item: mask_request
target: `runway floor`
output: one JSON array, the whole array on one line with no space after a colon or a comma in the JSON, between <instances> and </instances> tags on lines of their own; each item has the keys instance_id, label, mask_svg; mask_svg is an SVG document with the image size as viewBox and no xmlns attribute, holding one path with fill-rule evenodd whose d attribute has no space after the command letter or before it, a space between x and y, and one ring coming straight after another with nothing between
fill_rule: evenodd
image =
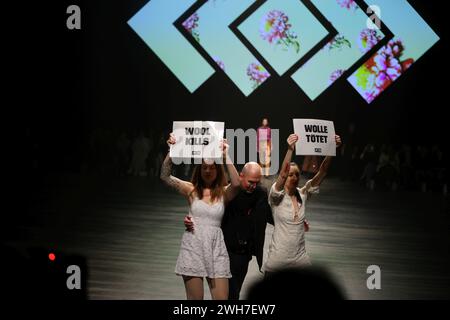
<instances>
[{"instance_id":1,"label":"runway floor","mask_svg":"<svg viewBox=\"0 0 450 320\"><path fill-rule=\"evenodd\" d=\"M182 234L184 233L183 218L187 211L187 204L183 198L165 187L159 180L137 177L106 178L70 175L44 179L43 183L27 202L29 210L14 231L14 237L9 238L9 244L23 249L33 245L64 252L79 253L87 258L89 270L88 295L90 299L186 299L182 279L173 274ZM344 182L332 177L323 183L320 193L308 203L307 214L312 229L306 234L307 248L313 264L325 266L341 285L348 299L450 299L450 216L448 212L449 198L438 194L406 192L371 192L352 182ZM366 272L368 265L378 265L381 269L381 290L367 290L366 281L369 276ZM240 297L245 298L250 285L262 277L253 258ZM268 226L266 230L265 255L273 228ZM205 299L211 298L205 282Z\"/></svg>"}]
</instances>

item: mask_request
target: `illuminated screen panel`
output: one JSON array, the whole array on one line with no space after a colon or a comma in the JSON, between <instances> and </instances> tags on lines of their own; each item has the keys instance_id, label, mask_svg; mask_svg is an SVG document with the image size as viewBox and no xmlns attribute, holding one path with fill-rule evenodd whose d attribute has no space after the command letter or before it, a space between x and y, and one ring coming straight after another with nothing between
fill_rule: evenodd
<instances>
[{"instance_id":1,"label":"illuminated screen panel","mask_svg":"<svg viewBox=\"0 0 450 320\"><path fill-rule=\"evenodd\" d=\"M129 25L187 88L192 93L208 79L215 71L207 62L192 46L175 27L173 23L196 1L194 0L151 0L135 15L128 22Z\"/></svg>"},{"instance_id":2,"label":"illuminated screen panel","mask_svg":"<svg viewBox=\"0 0 450 320\"><path fill-rule=\"evenodd\" d=\"M225 73L236 85L246 97L250 94L269 78L270 74L235 35L229 27L247 8L255 2L254 0L247 0L231 1L217 0L207 2L196 11L193 15L183 22L183 26L199 43L214 60Z\"/></svg>"},{"instance_id":3,"label":"illuminated screen panel","mask_svg":"<svg viewBox=\"0 0 450 320\"><path fill-rule=\"evenodd\" d=\"M386 46L382 48L376 53L362 66L351 75L348 80L352 85L369 104L374 100L395 81L416 61L440 39L429 26L409 4L406 0L377 0L376 2L381 10L381 19L388 26L395 36Z\"/></svg>"},{"instance_id":4,"label":"illuminated screen panel","mask_svg":"<svg viewBox=\"0 0 450 320\"><path fill-rule=\"evenodd\" d=\"M327 29L320 23L303 3L299 0L268 0L262 5L250 16L242 23L238 26L238 30L244 35L255 48L274 69L281 76L323 39L328 35Z\"/></svg>"},{"instance_id":5,"label":"illuminated screen panel","mask_svg":"<svg viewBox=\"0 0 450 320\"><path fill-rule=\"evenodd\" d=\"M379 29L369 29L367 26L368 17L364 11L353 1L330 0L310 0L317 8L331 23L338 32L336 36L298 70L292 76L292 78L308 96L311 100L315 99L343 75L344 72L353 65L382 40L385 36Z\"/></svg>"}]
</instances>

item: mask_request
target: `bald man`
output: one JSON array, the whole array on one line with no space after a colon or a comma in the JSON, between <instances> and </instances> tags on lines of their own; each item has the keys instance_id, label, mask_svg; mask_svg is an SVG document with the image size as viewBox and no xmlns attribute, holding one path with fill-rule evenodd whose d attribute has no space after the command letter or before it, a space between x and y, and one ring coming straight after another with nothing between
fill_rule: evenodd
<instances>
[{"instance_id":1,"label":"bald man","mask_svg":"<svg viewBox=\"0 0 450 320\"><path fill-rule=\"evenodd\" d=\"M259 186L261 178L262 170L259 164L255 162L248 162L243 168L240 174L240 179L241 189L238 194L226 207L222 222L222 229L230 260L230 266L232 277L229 281L229 300L238 300L241 288L248 270L248 266L253 256L256 256L259 268L261 271L266 227L267 223L273 224L273 219L271 209L268 202L268 195L266 190ZM189 230L193 230L194 226L189 216L185 216L185 225Z\"/></svg>"}]
</instances>

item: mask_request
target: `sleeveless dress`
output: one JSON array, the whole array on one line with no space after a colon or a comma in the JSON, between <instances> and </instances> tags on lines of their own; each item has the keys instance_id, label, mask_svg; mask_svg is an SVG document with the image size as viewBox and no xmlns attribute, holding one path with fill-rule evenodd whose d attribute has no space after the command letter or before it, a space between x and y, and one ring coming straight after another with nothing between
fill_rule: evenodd
<instances>
[{"instance_id":1,"label":"sleeveless dress","mask_svg":"<svg viewBox=\"0 0 450 320\"><path fill-rule=\"evenodd\" d=\"M230 265L229 258L224 239L221 227L221 222L225 209L223 199L211 205L195 197L190 206L190 215L194 224L194 232L185 231L182 238L180 250L176 265L175 272L178 275L214 278L231 278Z\"/></svg>"}]
</instances>

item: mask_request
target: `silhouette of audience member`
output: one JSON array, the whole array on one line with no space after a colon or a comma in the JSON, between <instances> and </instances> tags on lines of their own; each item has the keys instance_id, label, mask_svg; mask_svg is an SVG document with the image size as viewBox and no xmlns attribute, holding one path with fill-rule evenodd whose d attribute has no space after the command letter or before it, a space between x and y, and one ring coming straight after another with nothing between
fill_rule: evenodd
<instances>
[{"instance_id":1,"label":"silhouette of audience member","mask_svg":"<svg viewBox=\"0 0 450 320\"><path fill-rule=\"evenodd\" d=\"M341 289L325 269L314 266L297 268L288 268L271 273L262 280L250 287L246 300L282 301L290 301L295 300L301 303L302 299L307 300L319 299L324 300L342 300L346 299Z\"/></svg>"}]
</instances>

